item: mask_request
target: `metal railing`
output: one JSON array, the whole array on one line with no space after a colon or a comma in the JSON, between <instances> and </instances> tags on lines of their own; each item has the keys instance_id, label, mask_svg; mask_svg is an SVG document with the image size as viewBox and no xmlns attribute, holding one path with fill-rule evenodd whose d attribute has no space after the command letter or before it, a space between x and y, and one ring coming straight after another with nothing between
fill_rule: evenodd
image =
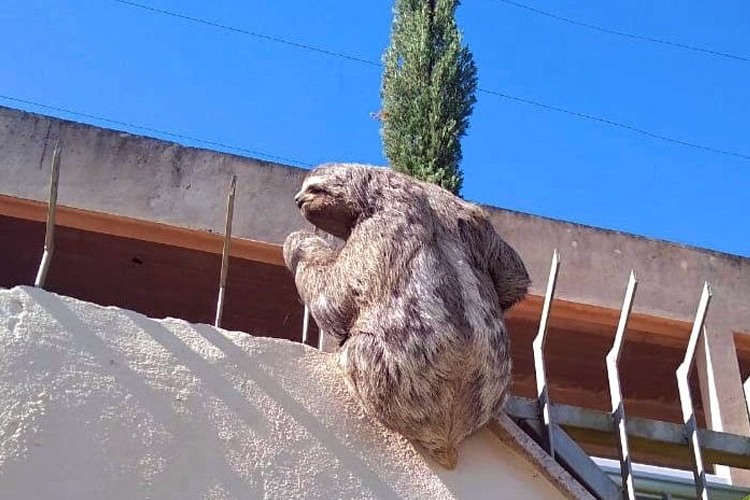
<instances>
[{"instance_id":1,"label":"metal railing","mask_svg":"<svg viewBox=\"0 0 750 500\"><path fill-rule=\"evenodd\" d=\"M619 362L638 283L634 271L630 274L613 343L606 357L606 366L610 397L610 411L606 413L572 406L553 404L550 400L545 366L544 347L560 263L560 254L555 249L553 257L537 335L532 344L534 359L537 393L536 401L518 397L511 397L505 411L523 428L538 440L540 444L596 497L605 499L620 498L635 500L636 496L629 440L629 436L638 440L638 445L645 448L648 444L662 446L665 451L685 448L689 450L696 498L708 499L704 454L710 456L711 463L750 469L750 437L698 428L689 382L689 375L692 368L701 334L705 334L704 325L711 297L710 284L704 283L684 357L675 374L683 420L682 425L647 419L626 419L619 373ZM591 436L593 441L600 443L608 436L617 443L621 484L616 486L570 436L568 431ZM750 378L744 385L746 392L750 393ZM651 451L656 446L648 446Z\"/></svg>"}]
</instances>

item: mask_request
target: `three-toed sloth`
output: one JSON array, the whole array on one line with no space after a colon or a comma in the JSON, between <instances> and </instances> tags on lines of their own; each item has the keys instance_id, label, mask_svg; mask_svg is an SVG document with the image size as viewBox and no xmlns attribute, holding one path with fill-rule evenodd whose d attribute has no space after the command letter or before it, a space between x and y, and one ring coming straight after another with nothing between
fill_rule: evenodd
<instances>
[{"instance_id":1,"label":"three-toed sloth","mask_svg":"<svg viewBox=\"0 0 750 500\"><path fill-rule=\"evenodd\" d=\"M310 171L295 199L304 217L319 228L345 241L339 248L306 230L290 234L283 245L285 263L294 275L299 294L322 331L340 341L339 362L350 390L369 414L423 448L439 463L450 470L457 465L457 444L500 411L505 400L511 373L509 341L502 313L525 296L531 280L519 255L494 230L485 211L441 188L386 169L347 164L329 164Z\"/></svg>"}]
</instances>

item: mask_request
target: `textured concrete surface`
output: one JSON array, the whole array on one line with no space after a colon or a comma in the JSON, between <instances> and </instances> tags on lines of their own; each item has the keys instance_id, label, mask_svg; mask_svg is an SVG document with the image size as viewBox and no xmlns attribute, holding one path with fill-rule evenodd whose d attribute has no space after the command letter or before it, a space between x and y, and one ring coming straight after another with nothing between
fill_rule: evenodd
<instances>
[{"instance_id":1,"label":"textured concrete surface","mask_svg":"<svg viewBox=\"0 0 750 500\"><path fill-rule=\"evenodd\" d=\"M480 499L485 498L544 499L564 498L541 473L487 429L480 432L463 445L458 469L449 473L428 462L405 441L364 416L346 392L329 355L287 341L258 338L176 320L156 321L126 310L101 307L25 286L0 291L0 494L5 499L138 499L142 498L219 499L277 498L365 499L370 498Z\"/></svg>"}]
</instances>

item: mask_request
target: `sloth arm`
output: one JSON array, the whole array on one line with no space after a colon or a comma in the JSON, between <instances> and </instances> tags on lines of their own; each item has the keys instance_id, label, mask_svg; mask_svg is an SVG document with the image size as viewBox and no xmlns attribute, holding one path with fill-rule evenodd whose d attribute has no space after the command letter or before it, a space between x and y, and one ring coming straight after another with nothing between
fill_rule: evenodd
<instances>
[{"instance_id":1,"label":"sloth arm","mask_svg":"<svg viewBox=\"0 0 750 500\"><path fill-rule=\"evenodd\" d=\"M284 260L294 275L298 291L321 328L342 342L347 339L363 308L385 301L393 292L400 275L406 272L412 257L432 234L430 224L422 221L412 205L403 205L372 216L358 224L352 232L343 248L336 250L325 240L307 231L297 231L288 236L284 245Z\"/></svg>"},{"instance_id":2,"label":"sloth arm","mask_svg":"<svg viewBox=\"0 0 750 500\"><path fill-rule=\"evenodd\" d=\"M293 274L298 291L303 301L310 309L311 313L322 330L342 342L349 336L349 329L357 313L354 298L341 270L343 263L338 251L324 239L307 231L297 231L290 234L285 241L283 249L285 263Z\"/></svg>"},{"instance_id":3,"label":"sloth arm","mask_svg":"<svg viewBox=\"0 0 750 500\"><path fill-rule=\"evenodd\" d=\"M489 220L485 215L474 210L462 212L459 208L457 219L457 227L460 236L469 247L477 266L488 271L498 298L498 303L502 310L506 310L525 297L530 283L529 276L524 264L517 252L497 233Z\"/></svg>"},{"instance_id":4,"label":"sloth arm","mask_svg":"<svg viewBox=\"0 0 750 500\"><path fill-rule=\"evenodd\" d=\"M499 301L499 305L504 311L511 307L525 297L531 282L524 264L519 255L507 242L502 239L488 223L488 228L484 232L486 261Z\"/></svg>"}]
</instances>

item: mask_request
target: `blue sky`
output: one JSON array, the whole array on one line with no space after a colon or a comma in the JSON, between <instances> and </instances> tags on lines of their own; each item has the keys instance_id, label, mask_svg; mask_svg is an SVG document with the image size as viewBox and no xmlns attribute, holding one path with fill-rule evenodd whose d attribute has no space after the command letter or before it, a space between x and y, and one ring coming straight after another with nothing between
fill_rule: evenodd
<instances>
[{"instance_id":1,"label":"blue sky","mask_svg":"<svg viewBox=\"0 0 750 500\"><path fill-rule=\"evenodd\" d=\"M378 110L381 68L156 13L112 0L4 0L0 17L0 104L200 146L204 144L6 99L10 97L241 148L210 147L300 165L342 160L384 165L378 123L369 114ZM750 157L750 4L741 0L718 2L590 2L523 0L525 4L582 22L743 56L743 61L605 34L566 23L496 0L470 0L459 7L458 20L478 65L479 87L627 124L653 133ZM750 256L750 159L660 141L625 129L481 93L464 144L465 198L501 207L743 255ZM389 40L391 1L216 0L134 0L146 5L377 62Z\"/></svg>"}]
</instances>

